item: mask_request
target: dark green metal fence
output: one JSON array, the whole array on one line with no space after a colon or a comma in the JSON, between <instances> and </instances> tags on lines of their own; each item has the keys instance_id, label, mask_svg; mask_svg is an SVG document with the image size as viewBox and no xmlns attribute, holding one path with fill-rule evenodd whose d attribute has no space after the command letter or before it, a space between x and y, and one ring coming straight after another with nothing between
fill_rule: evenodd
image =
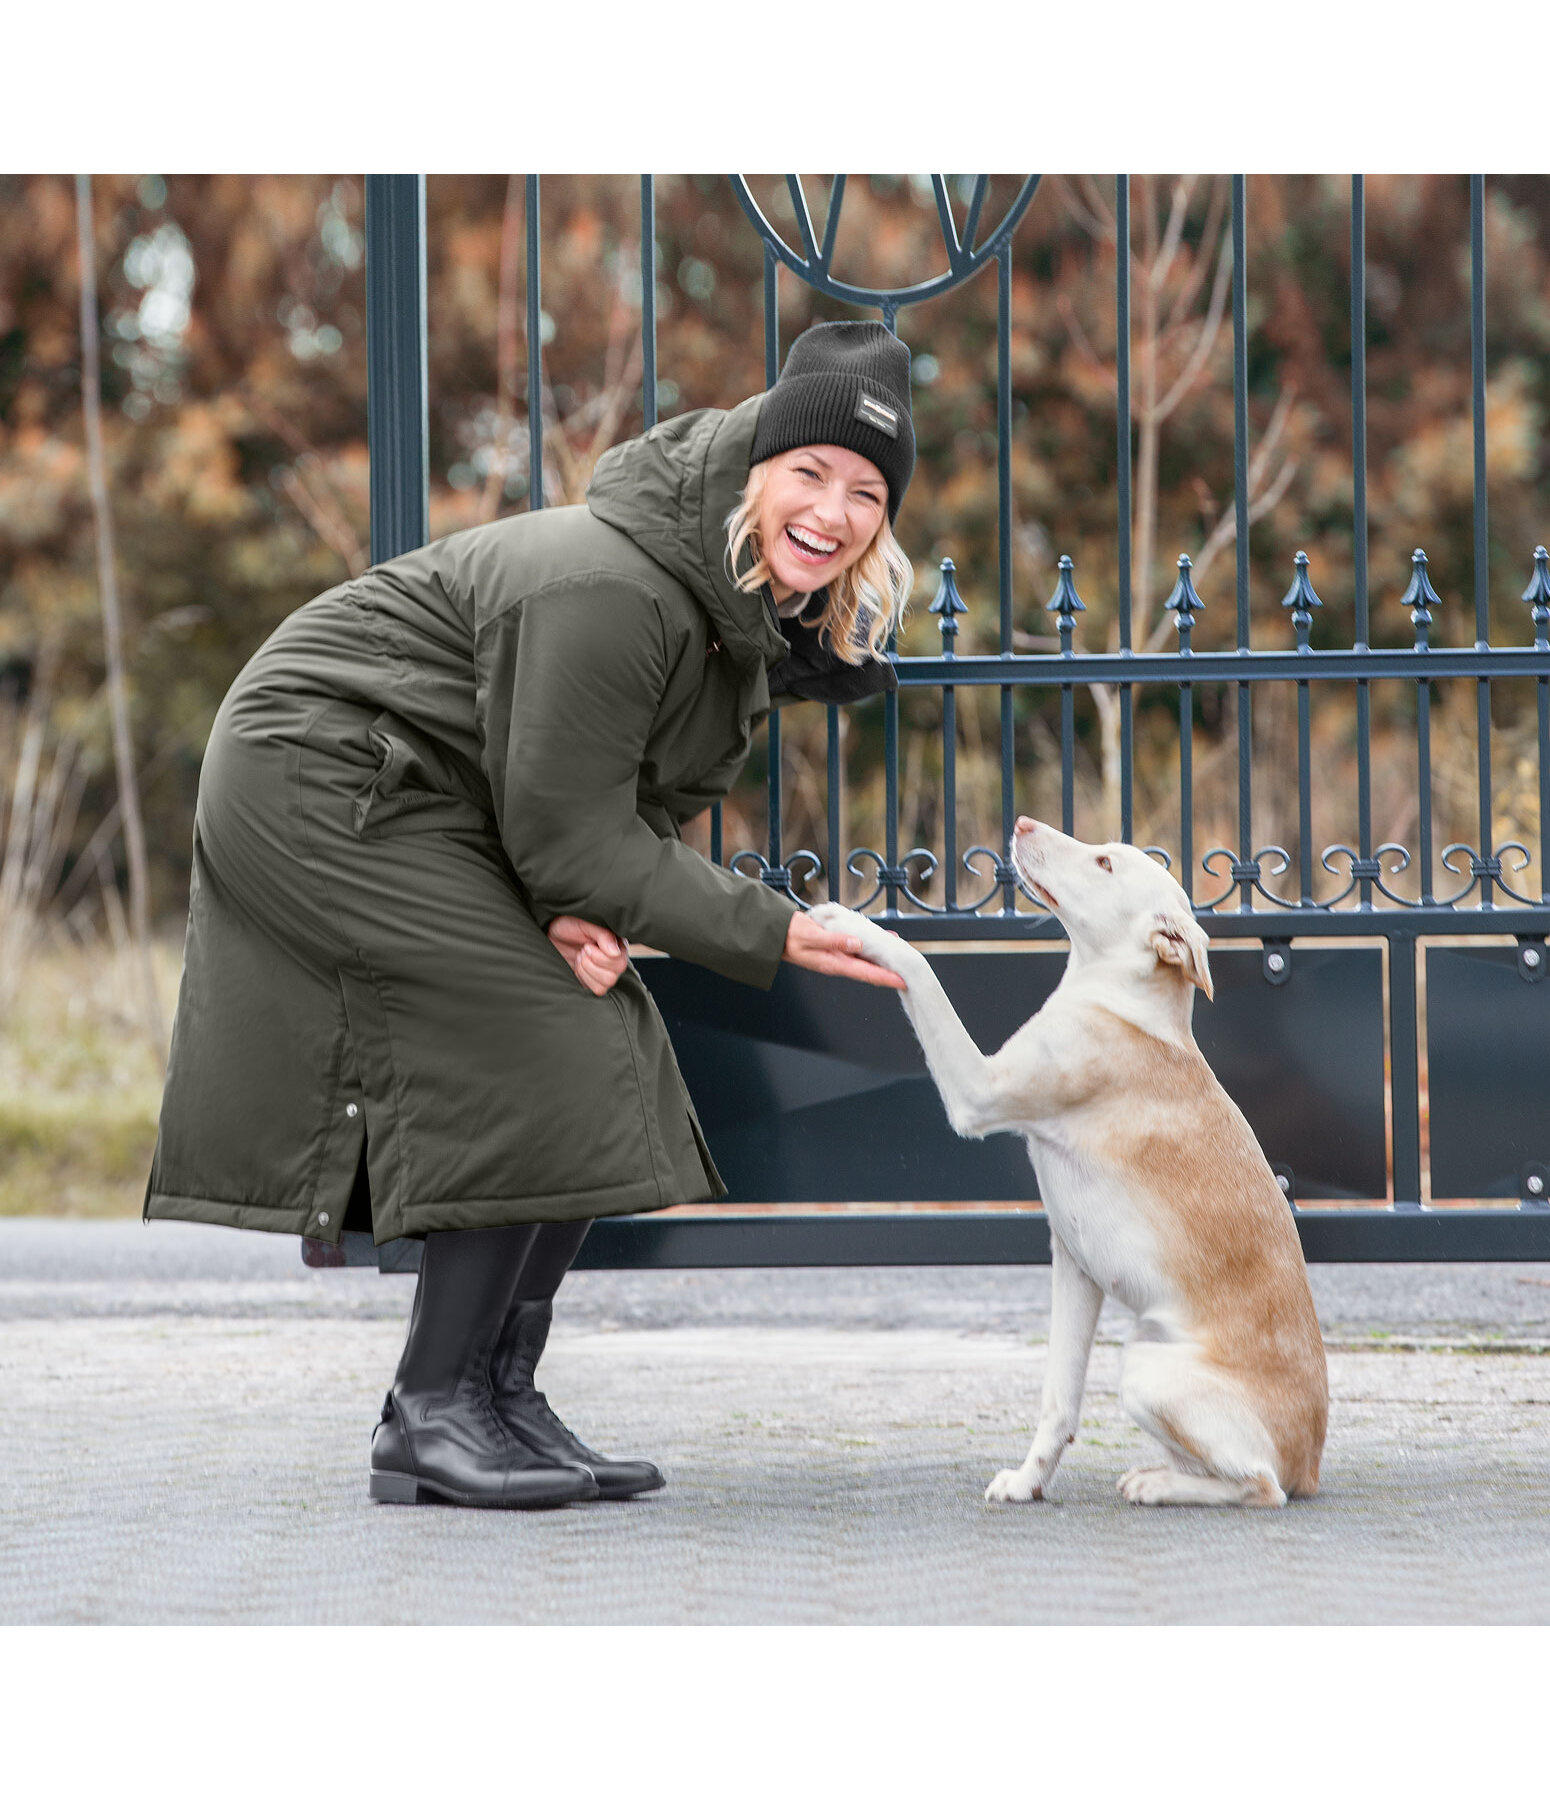
<instances>
[{"instance_id":1,"label":"dark green metal fence","mask_svg":"<svg viewBox=\"0 0 1550 1800\"><path fill-rule=\"evenodd\" d=\"M939 859L899 843L899 696L885 697L885 838L880 848L840 844L842 764L837 710L827 717L827 847L791 847L783 840L781 718L769 718L768 849L734 857L734 867L801 897L839 897L842 868L873 883L861 905L907 936L957 948L937 965L979 1041L997 1044L1038 1006L1059 976L1058 927L1019 886L1008 852L1014 817L1014 697L1021 688L1060 697L1063 829L1075 820L1074 695L1094 683L1112 687L1119 703L1121 835L1133 835L1135 688L1148 683L1177 694L1181 880L1214 944L1218 1004L1196 1015L1202 1048L1255 1127L1294 1207L1308 1256L1325 1260L1550 1258L1550 897L1550 557L1526 546L1522 642L1492 643L1487 576L1483 177L1470 178L1476 644L1463 650L1429 644L1437 597L1419 548L1408 570L1384 572L1414 634L1410 648L1372 649L1367 551L1365 221L1362 177L1350 184L1354 604L1350 644L1314 650L1309 635L1320 601L1299 553L1283 603L1290 640L1277 650L1251 644L1245 178L1232 178L1232 302L1236 494L1236 647L1195 653L1190 636L1200 602L1186 555L1167 605L1178 631L1174 652L1143 654L1131 645L1130 181L1117 177L1119 649L1092 653L1079 647L1082 604L1068 557L1050 603L1061 648L1033 656L1013 650L1011 302L1012 238L1040 183L1031 175L996 224L980 234L989 178L975 178L960 232L944 177L933 177L947 270L911 289L863 289L836 279L832 264L845 180L836 177L820 233L798 178L787 177L801 243L787 244L739 176L733 188L763 246L766 379L776 377L779 271L895 325L899 312L995 269L998 298L999 653L959 657L953 649L964 604L946 562L936 602L941 655L897 659L901 690L940 692L944 818L941 901L922 893ZM736 1204L768 1210L602 1221L587 1240L583 1266L1045 1261L1049 1242L1026 1155L1015 1138L971 1146L951 1137L899 1008L891 997L783 970L771 996L755 996L697 970L655 959L644 963ZM426 536L425 224L423 176L367 177L367 256L373 559L414 547ZM1492 841L1492 683L1525 676L1537 683L1538 847ZM1474 843L1433 843L1432 689L1450 681L1476 684L1477 829ZM1268 685L1296 689L1298 814L1297 854L1254 841L1252 705ZM1000 841L958 850L955 762L959 689L992 688L1000 699ZM1414 694L1415 844L1373 842L1372 698L1380 682ZM1310 710L1315 686L1348 702L1356 732L1356 841L1315 848ZM1230 693L1237 723L1237 843L1196 851L1193 729L1200 696ZM640 179L645 421L657 419L653 177ZM527 332L537 342L541 291L540 178L527 177ZM539 359L530 357L531 507L543 505ZM385 1246L382 1266L410 1266L418 1246ZM1341 890L1316 898L1314 858ZM350 1260L377 1260L369 1241L350 1238ZM719 807L712 821L712 856L722 858ZM1423 1182L1422 1091L1430 1101ZM1418 898L1394 885L1414 868Z\"/></svg>"}]
</instances>

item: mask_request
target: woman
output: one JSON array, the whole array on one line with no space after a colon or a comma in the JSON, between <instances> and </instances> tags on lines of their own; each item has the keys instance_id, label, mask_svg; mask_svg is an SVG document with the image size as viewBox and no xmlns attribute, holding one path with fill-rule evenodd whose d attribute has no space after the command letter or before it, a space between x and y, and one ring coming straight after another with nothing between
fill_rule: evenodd
<instances>
[{"instance_id":1,"label":"woman","mask_svg":"<svg viewBox=\"0 0 1550 1800\"><path fill-rule=\"evenodd\" d=\"M606 453L582 506L543 510L465 531L383 564L304 605L261 647L222 702L200 777L184 970L145 1214L338 1239L351 1203L379 1240L415 1234L426 1240L407 1342L371 1446L372 1496L518 1508L634 1494L663 1485L653 1465L599 1457L562 1426L533 1384L558 1289L592 1218L712 1199L724 1193L655 1007L627 958L631 938L767 989L781 961L877 984L899 985L768 887L714 866L679 842L679 827L730 789L768 707L785 696L845 702L895 685L883 646L908 594L909 566L890 534L914 461L907 348L878 323L818 324L795 341L776 386L728 412L691 412Z\"/></svg>"}]
</instances>

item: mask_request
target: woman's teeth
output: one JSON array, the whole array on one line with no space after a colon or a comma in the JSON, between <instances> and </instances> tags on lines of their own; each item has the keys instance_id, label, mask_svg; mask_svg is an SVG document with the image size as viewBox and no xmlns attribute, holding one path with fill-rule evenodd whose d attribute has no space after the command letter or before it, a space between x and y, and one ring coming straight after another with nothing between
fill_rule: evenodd
<instances>
[{"instance_id":1,"label":"woman's teeth","mask_svg":"<svg viewBox=\"0 0 1550 1800\"><path fill-rule=\"evenodd\" d=\"M810 534L802 533L796 528L788 527L786 531L787 539L804 559L815 561L828 560L837 550L839 546L837 541L822 539Z\"/></svg>"}]
</instances>

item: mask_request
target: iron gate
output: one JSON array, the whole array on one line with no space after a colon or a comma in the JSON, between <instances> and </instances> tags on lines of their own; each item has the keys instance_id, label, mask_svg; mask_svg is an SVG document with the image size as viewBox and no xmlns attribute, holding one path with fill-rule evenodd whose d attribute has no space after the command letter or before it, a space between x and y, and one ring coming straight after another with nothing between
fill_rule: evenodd
<instances>
[{"instance_id":1,"label":"iron gate","mask_svg":"<svg viewBox=\"0 0 1550 1800\"><path fill-rule=\"evenodd\" d=\"M1434 592L1419 549L1404 593L1414 644L1385 650L1368 644L1365 223L1363 178L1350 184L1354 629L1347 648L1312 648L1317 598L1304 554L1289 572L1284 648L1250 646L1245 177L1231 178L1237 645L1195 653L1190 636L1200 602L1186 555L1168 600L1178 647L1163 654L1131 644L1132 474L1130 178L1115 178L1119 648L1078 648L1082 603L1066 556L1050 603L1060 648L1021 654L1013 646L1011 296L1013 235L1040 183L1033 175L982 237L988 177L974 179L961 229L943 176L932 178L948 268L910 289L859 289L832 273L845 178L835 178L820 235L798 177L787 177L800 243L785 242L739 176L734 191L763 245L766 382L778 373L777 284L781 267L829 297L880 312L883 322L994 267L997 286L998 654L956 655L962 601L948 561L935 600L941 655L896 659L901 690L940 693L944 855L899 847L899 695L885 696L885 819L882 849L841 847L839 718L828 709L828 856L783 842L781 715L768 721L768 851L734 856L733 865L795 895L839 898L842 865L873 880L862 906L905 936L931 944L938 972L979 1042L997 1044L1041 1003L1060 975L1059 927L1020 889L1006 852L1014 820L1014 696L1028 689L1059 697L1063 830L1074 831L1076 693L1099 683L1118 697L1121 836L1133 833L1135 689L1148 683L1178 695L1179 876L1212 940L1217 1003L1196 1013L1197 1039L1266 1146L1312 1260L1550 1259L1550 897L1550 556L1535 548L1523 597L1530 643L1492 644L1487 581L1483 176L1470 178L1474 488L1474 648L1432 647ZM597 1223L578 1267L1047 1262L1049 1241L1027 1156L1014 1137L971 1144L953 1138L893 995L784 969L767 996L663 958L643 961L735 1205ZM424 177L367 177L367 266L372 559L413 549L428 536ZM1491 684L1525 676L1537 685L1538 848L1492 842ZM1317 852L1318 868L1344 881L1338 894L1315 896L1313 692L1348 691L1355 716L1357 841ZM1433 844L1433 684L1473 682L1476 690L1478 813L1476 843ZM1273 687L1296 692L1298 853L1254 843L1253 698ZM1413 846L1372 841L1372 704L1375 686L1393 683L1414 697L1417 836ZM1000 703L1000 839L959 852L955 779L958 694L991 689ZM1196 852L1193 747L1196 705L1206 693L1229 695L1237 722L1237 843ZM640 191L645 422L657 418L654 186L645 176ZM527 329L532 344L540 330L539 177L527 176ZM543 505L540 360L529 357L530 506ZM381 1246L382 1268L413 1267L418 1244ZM379 1261L368 1237L346 1233L346 1260ZM1423 1172L1422 1056L1431 1108ZM723 858L719 807L711 824L711 855ZM1413 899L1395 885L1408 869L1419 890ZM940 871L940 901L920 890Z\"/></svg>"}]
</instances>

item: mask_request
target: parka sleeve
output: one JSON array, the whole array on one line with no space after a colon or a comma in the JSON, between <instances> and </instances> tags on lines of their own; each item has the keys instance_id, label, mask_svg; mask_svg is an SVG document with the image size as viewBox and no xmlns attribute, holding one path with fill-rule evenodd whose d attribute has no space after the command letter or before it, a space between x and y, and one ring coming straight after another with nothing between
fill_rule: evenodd
<instances>
[{"instance_id":1,"label":"parka sleeve","mask_svg":"<svg viewBox=\"0 0 1550 1800\"><path fill-rule=\"evenodd\" d=\"M476 673L483 758L503 845L541 927L568 913L748 984L769 988L779 967L793 907L765 885L718 868L675 839L658 837L636 811L643 756L669 673L669 648L656 598L645 584L602 570L530 594L481 626L476 643Z\"/></svg>"}]
</instances>

